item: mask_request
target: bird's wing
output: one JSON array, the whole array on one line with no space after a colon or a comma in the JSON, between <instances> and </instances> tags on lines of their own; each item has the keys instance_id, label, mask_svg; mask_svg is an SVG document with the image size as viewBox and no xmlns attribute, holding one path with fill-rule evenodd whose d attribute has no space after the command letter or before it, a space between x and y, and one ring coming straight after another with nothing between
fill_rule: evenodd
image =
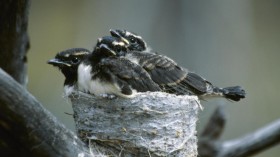
<instances>
[{"instance_id":1,"label":"bird's wing","mask_svg":"<svg viewBox=\"0 0 280 157\"><path fill-rule=\"evenodd\" d=\"M185 78L187 74L187 71L177 65L176 62L165 56L160 55L153 53L138 52L134 52L133 55L135 55L134 57L138 59L139 63L139 65L143 67L150 75L153 81L160 85L175 85L177 84Z\"/></svg>"},{"instance_id":2,"label":"bird's wing","mask_svg":"<svg viewBox=\"0 0 280 157\"><path fill-rule=\"evenodd\" d=\"M212 84L197 74L192 72L188 72L186 79L181 83L184 84L188 84L189 88L190 88L195 92L193 93L199 94L203 94L213 90L213 88Z\"/></svg>"},{"instance_id":3,"label":"bird's wing","mask_svg":"<svg viewBox=\"0 0 280 157\"><path fill-rule=\"evenodd\" d=\"M109 58L103 59L100 64L102 68L107 70L107 72L108 72L115 76L116 81L121 83L122 84L119 88L124 88L123 90L130 87L135 90L139 92L154 91L159 91L161 90L157 84L151 80L150 76L149 75L143 68L136 64L124 58L110 57Z\"/></svg>"},{"instance_id":4,"label":"bird's wing","mask_svg":"<svg viewBox=\"0 0 280 157\"><path fill-rule=\"evenodd\" d=\"M138 59L139 65L141 65L150 75L153 81L160 85L166 92L180 94L203 94L210 90L212 90L212 84L200 76L192 72L188 72L188 70L181 67L177 65L178 64L171 59L165 56L153 53L138 52L136 51L132 53L134 57Z\"/></svg>"}]
</instances>

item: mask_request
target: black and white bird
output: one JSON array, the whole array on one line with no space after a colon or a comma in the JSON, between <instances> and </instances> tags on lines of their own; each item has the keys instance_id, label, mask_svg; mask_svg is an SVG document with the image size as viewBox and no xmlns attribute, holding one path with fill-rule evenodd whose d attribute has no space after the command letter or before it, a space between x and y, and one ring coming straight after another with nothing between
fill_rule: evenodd
<instances>
[{"instance_id":1,"label":"black and white bird","mask_svg":"<svg viewBox=\"0 0 280 157\"><path fill-rule=\"evenodd\" d=\"M103 45L102 44L91 53L85 49L71 49L63 51L57 54L55 58L48 61L48 63L58 67L62 72L66 78L64 84L65 94L68 95L75 89L98 96L116 95L122 97L129 98L134 97L137 92L155 91L159 91L161 90L159 86L151 80L150 76L143 68L136 64L124 58L118 58L115 53Z\"/></svg>"},{"instance_id":2,"label":"black and white bird","mask_svg":"<svg viewBox=\"0 0 280 157\"><path fill-rule=\"evenodd\" d=\"M111 36L118 38L121 38L122 40L127 42L127 48L131 51L135 51L150 52L151 50L151 49L143 39L143 38L135 33L127 31L127 30L114 29L110 29L110 32Z\"/></svg>"},{"instance_id":3,"label":"black and white bird","mask_svg":"<svg viewBox=\"0 0 280 157\"><path fill-rule=\"evenodd\" d=\"M223 97L234 101L238 101L243 98L245 98L245 91L239 86L235 86L231 87L221 88L214 86L208 81L195 73L187 71L187 70L177 65L177 63L171 59L165 56L154 53L151 51L146 51L145 46L143 47L145 51L139 51L141 43L145 43L144 45L147 45L144 40L138 36L133 36L137 38L137 42L131 43L129 39L133 34L129 32L125 31L125 36L123 35L119 36L111 30L111 34L115 35L111 37L103 37L98 40L97 47L101 45L105 46L115 52L117 56L121 58L125 58L136 64L140 66L148 72L152 80L159 85L164 92L177 94L182 95L186 94L191 95L196 95L203 99L210 97Z\"/></svg>"},{"instance_id":4,"label":"black and white bird","mask_svg":"<svg viewBox=\"0 0 280 157\"><path fill-rule=\"evenodd\" d=\"M77 71L79 66L81 62L85 60L91 52L89 50L82 48L71 48L73 49L68 49L60 52L56 54L55 58L52 59L47 62L47 63L52 65L56 67L63 73L65 77L64 86L64 92L66 96L70 95L76 87L78 79Z\"/></svg>"},{"instance_id":5,"label":"black and white bird","mask_svg":"<svg viewBox=\"0 0 280 157\"><path fill-rule=\"evenodd\" d=\"M78 85L80 90L96 95L107 94L111 94L123 97L128 98L134 97L137 92L157 91L161 90L159 86L154 82L152 80L149 74L140 66L124 58L116 57L116 53L110 49L105 45L101 45L96 47L94 51L79 65L78 70Z\"/></svg>"}]
</instances>

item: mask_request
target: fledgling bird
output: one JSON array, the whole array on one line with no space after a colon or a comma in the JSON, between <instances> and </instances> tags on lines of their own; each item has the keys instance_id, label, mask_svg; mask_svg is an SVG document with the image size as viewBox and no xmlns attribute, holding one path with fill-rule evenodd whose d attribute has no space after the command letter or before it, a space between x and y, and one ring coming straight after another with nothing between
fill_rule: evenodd
<instances>
[{"instance_id":1,"label":"fledgling bird","mask_svg":"<svg viewBox=\"0 0 280 157\"><path fill-rule=\"evenodd\" d=\"M145 69L149 74L152 80L159 85L164 92L177 94L182 95L186 94L191 95L196 95L203 99L210 97L224 97L231 100L235 101L239 101L240 99L245 98L245 92L240 86L236 86L223 88L219 88L211 84L211 83L200 76L181 67L177 65L177 63L171 59L165 56L154 53L150 51L137 51L139 48L139 46L135 46L135 44L131 44L129 40L126 36L119 36L115 35L109 38L108 36L98 39L97 47L101 45L105 46L115 52L117 56L121 58L125 58L138 65ZM137 38L143 40L143 41L137 43L145 43L144 40L141 38ZM133 47L137 47L134 51Z\"/></svg>"},{"instance_id":2,"label":"fledgling bird","mask_svg":"<svg viewBox=\"0 0 280 157\"><path fill-rule=\"evenodd\" d=\"M64 86L64 92L66 96L70 95L75 88L75 87L77 84L78 78L77 73L78 67L83 60L91 53L89 50L82 48L71 48L73 49L68 49L60 52L58 53L57 54L54 59L49 60L47 63L52 65L56 67L63 73L65 77Z\"/></svg>"},{"instance_id":3,"label":"fledgling bird","mask_svg":"<svg viewBox=\"0 0 280 157\"><path fill-rule=\"evenodd\" d=\"M89 50L79 48L69 49L61 52L57 54L55 58L48 61L48 63L53 65L57 67L61 70L65 77L64 90L67 97L75 89L92 94L99 96L107 96L107 94L111 94L127 98L134 97L136 92L157 91L161 90L159 86L152 81L148 73L138 65L133 63L127 59L115 57L115 53L112 51L101 45L101 46L95 49L91 54Z\"/></svg>"},{"instance_id":4,"label":"fledgling bird","mask_svg":"<svg viewBox=\"0 0 280 157\"><path fill-rule=\"evenodd\" d=\"M135 33L130 32L126 30L114 29L110 29L110 32L111 36L118 38L120 38L124 41L127 41L128 46L126 47L131 51L143 51L150 52L151 50L151 48L147 46L147 44L143 39L143 38Z\"/></svg>"},{"instance_id":5,"label":"fledgling bird","mask_svg":"<svg viewBox=\"0 0 280 157\"><path fill-rule=\"evenodd\" d=\"M117 95L118 96L128 98L134 97L137 92L158 91L162 90L157 84L151 80L150 75L140 66L124 58L120 58L116 57L116 53L108 48L106 45L101 45L98 47L96 47L94 51L79 65L78 70L78 85L80 90L96 95L109 94Z\"/></svg>"}]
</instances>

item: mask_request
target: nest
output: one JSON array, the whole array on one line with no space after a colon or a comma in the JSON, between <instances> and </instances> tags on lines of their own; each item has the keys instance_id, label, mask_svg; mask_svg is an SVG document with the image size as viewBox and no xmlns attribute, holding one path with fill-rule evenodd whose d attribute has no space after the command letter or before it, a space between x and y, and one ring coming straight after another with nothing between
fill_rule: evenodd
<instances>
[{"instance_id":1,"label":"nest","mask_svg":"<svg viewBox=\"0 0 280 157\"><path fill-rule=\"evenodd\" d=\"M109 99L97 97L79 92L74 92L70 97L72 103L76 128L78 135L83 141L88 143L92 151L101 153L106 155L119 156L197 156L197 147L196 126L197 116L200 105L197 96L180 96L159 92L153 92L139 93L136 97L131 99L119 98Z\"/></svg>"}]
</instances>

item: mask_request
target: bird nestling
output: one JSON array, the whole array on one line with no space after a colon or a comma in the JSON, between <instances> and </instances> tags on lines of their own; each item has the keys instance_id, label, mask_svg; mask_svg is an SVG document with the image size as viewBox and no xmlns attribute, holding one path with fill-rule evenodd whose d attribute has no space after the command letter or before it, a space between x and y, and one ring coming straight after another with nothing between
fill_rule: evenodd
<instances>
[{"instance_id":1,"label":"bird nestling","mask_svg":"<svg viewBox=\"0 0 280 157\"><path fill-rule=\"evenodd\" d=\"M60 52L58 53L57 54L54 59L49 60L47 63L52 65L56 67L63 73L65 77L64 86L64 92L66 96L70 95L76 87L78 79L77 73L78 67L83 60L91 53L89 50L82 48L71 48L73 49L68 49Z\"/></svg>"},{"instance_id":2,"label":"bird nestling","mask_svg":"<svg viewBox=\"0 0 280 157\"><path fill-rule=\"evenodd\" d=\"M148 47L146 42L142 39L142 37L134 33L124 30L114 29L110 29L110 32L111 36L116 37L122 39L122 40L127 42L128 45L127 48L132 51L144 51L148 52L151 51L151 48Z\"/></svg>"},{"instance_id":3,"label":"bird nestling","mask_svg":"<svg viewBox=\"0 0 280 157\"><path fill-rule=\"evenodd\" d=\"M107 45L108 48L115 52L117 56L127 59L137 64L143 68L148 72L151 77L151 79L161 87L162 91L182 95L186 94L191 95L196 95L203 99L211 97L224 97L231 100L235 101L239 101L240 99L245 98L245 91L240 86L236 86L223 88L219 88L212 85L211 83L200 76L181 67L175 62L171 59L167 57L153 52L147 49L145 41L139 36L127 31L123 30L110 30L112 37L104 37L99 39L97 45ZM138 50L142 48L143 52ZM133 43L131 42L133 37Z\"/></svg>"},{"instance_id":4,"label":"bird nestling","mask_svg":"<svg viewBox=\"0 0 280 157\"><path fill-rule=\"evenodd\" d=\"M61 52L57 54L55 58L48 61L48 63L53 65L59 68L65 76L64 91L67 96L75 89L98 96L106 96L107 94L111 94L116 95L122 97L129 98L134 97L136 92L157 91L161 91L160 87L152 81L148 73L142 68L138 65L128 60L123 58L119 58L115 56L116 54L105 46L101 46L97 48L91 53L88 50L80 48L69 49Z\"/></svg>"},{"instance_id":5,"label":"bird nestling","mask_svg":"<svg viewBox=\"0 0 280 157\"><path fill-rule=\"evenodd\" d=\"M139 92L154 91L161 91L158 85L152 81L148 73L142 68L138 65L124 58L120 58L116 57L116 53L104 45L100 45L100 47L95 48L95 50L79 65L78 70L78 85L80 90L96 95L108 94L112 94L123 97L128 98L135 96L135 93Z\"/></svg>"},{"instance_id":6,"label":"bird nestling","mask_svg":"<svg viewBox=\"0 0 280 157\"><path fill-rule=\"evenodd\" d=\"M163 55L158 54L149 49L142 37L130 32L123 30L110 30L111 36L107 36L99 38L93 52L82 48L69 49L58 53L54 59L48 61L48 63L57 67L61 70L65 77L64 90L66 95L70 95L74 88L97 96L105 94L111 94L127 98L134 97L136 92L159 91L181 95L196 95L202 99L205 99L209 97L223 97L235 101L245 98L245 91L239 86L220 88L212 85L211 83L200 76L177 65L177 63L171 59Z\"/></svg>"}]
</instances>

